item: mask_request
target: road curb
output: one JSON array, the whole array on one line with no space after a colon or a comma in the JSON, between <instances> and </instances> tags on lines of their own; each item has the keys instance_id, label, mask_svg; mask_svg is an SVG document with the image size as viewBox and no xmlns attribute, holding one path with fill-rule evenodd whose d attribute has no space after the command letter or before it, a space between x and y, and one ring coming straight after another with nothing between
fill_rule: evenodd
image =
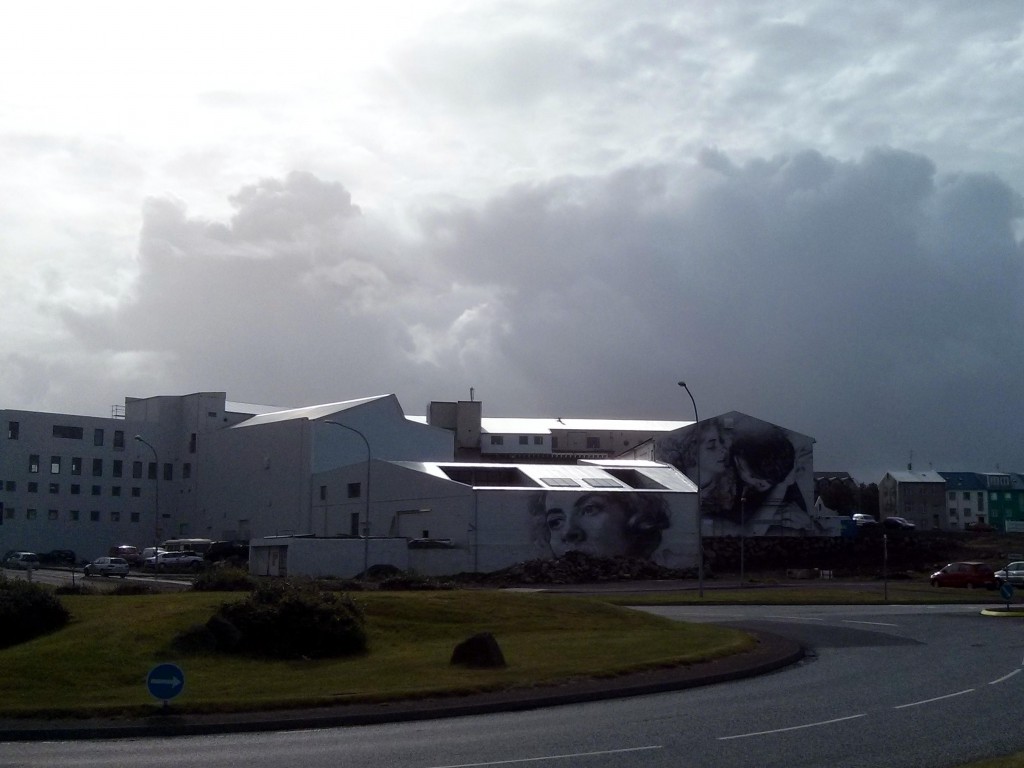
<instances>
[{"instance_id":1,"label":"road curb","mask_svg":"<svg viewBox=\"0 0 1024 768\"><path fill-rule=\"evenodd\" d=\"M625 675L612 678L574 680L559 685L379 704L335 706L316 709L212 715L175 714L173 707L136 720L97 719L81 720L0 720L0 741L72 740L186 736L210 734L340 727L435 719L492 713L520 711L593 701L670 692L766 674L793 664L804 658L805 649L795 640L765 632L747 630L757 641L757 646L750 651L702 663Z\"/></svg>"}]
</instances>

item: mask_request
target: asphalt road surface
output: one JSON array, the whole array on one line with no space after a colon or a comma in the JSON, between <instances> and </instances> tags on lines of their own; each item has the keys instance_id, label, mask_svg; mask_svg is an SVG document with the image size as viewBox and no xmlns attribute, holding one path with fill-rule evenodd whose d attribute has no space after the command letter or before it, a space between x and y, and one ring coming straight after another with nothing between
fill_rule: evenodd
<instances>
[{"instance_id":1,"label":"asphalt road surface","mask_svg":"<svg viewBox=\"0 0 1024 768\"><path fill-rule=\"evenodd\" d=\"M982 617L978 606L829 607L659 608L650 610L674 618L755 627L798 638L814 651L808 660L766 676L672 693L520 712L389 725L250 734L111 741L0 743L0 765L85 767L271 766L390 768L465 768L480 766L627 768L634 766L827 767L939 768L1024 749L1024 734L1015 705L1024 684L1024 626L1019 619Z\"/></svg>"}]
</instances>

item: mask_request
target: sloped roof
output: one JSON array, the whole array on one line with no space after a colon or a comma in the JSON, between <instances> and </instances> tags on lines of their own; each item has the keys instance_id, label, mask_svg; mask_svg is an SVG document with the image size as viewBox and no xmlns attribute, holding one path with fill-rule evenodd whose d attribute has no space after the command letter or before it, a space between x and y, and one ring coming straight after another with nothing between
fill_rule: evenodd
<instances>
[{"instance_id":1,"label":"sloped roof","mask_svg":"<svg viewBox=\"0 0 1024 768\"><path fill-rule=\"evenodd\" d=\"M257 415L231 428L235 429L285 421L299 419L315 420L351 409L371 402L394 397L393 395L380 395L360 399L269 412Z\"/></svg>"},{"instance_id":2,"label":"sloped roof","mask_svg":"<svg viewBox=\"0 0 1024 768\"><path fill-rule=\"evenodd\" d=\"M940 483L944 484L946 482L942 475L935 470L919 471L907 470L909 471L894 471L886 473L899 483Z\"/></svg>"},{"instance_id":3,"label":"sloped roof","mask_svg":"<svg viewBox=\"0 0 1024 768\"><path fill-rule=\"evenodd\" d=\"M509 417L481 417L481 432L488 434L550 434L554 432L570 431L593 432L598 431L621 432L670 432L691 425L693 421L645 420L623 419L523 418Z\"/></svg>"}]
</instances>

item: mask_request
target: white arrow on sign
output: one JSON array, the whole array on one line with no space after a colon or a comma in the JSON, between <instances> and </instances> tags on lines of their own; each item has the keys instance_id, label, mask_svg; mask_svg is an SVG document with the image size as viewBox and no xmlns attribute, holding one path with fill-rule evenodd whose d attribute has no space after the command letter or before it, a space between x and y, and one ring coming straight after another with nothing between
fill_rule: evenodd
<instances>
[{"instance_id":1,"label":"white arrow on sign","mask_svg":"<svg viewBox=\"0 0 1024 768\"><path fill-rule=\"evenodd\" d=\"M170 679L152 679L150 682L155 685L166 685L175 688L181 685L182 681L175 677Z\"/></svg>"}]
</instances>

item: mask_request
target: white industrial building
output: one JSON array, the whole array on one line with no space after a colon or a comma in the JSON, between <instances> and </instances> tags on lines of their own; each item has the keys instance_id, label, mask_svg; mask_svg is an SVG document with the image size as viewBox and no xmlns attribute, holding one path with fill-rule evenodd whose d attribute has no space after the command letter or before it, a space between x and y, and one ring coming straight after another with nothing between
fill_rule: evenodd
<instances>
[{"instance_id":1,"label":"white industrial building","mask_svg":"<svg viewBox=\"0 0 1024 768\"><path fill-rule=\"evenodd\" d=\"M0 412L8 437L0 446L0 551L71 549L88 560L123 542L143 546L171 538L250 539L253 571L351 575L383 562L427 574L496 570L527 558L556 556L567 549L646 557L673 567L691 567L696 560L697 490L684 466L668 458L636 456L638 446L675 434L686 435L693 422L594 419L508 419L483 417L479 401L431 402L424 417L406 416L394 394L291 409L229 402L223 392L127 399L107 418L8 410ZM801 469L809 460L810 438L800 438ZM597 520L612 520L613 534L597 530Z\"/></svg>"}]
</instances>

